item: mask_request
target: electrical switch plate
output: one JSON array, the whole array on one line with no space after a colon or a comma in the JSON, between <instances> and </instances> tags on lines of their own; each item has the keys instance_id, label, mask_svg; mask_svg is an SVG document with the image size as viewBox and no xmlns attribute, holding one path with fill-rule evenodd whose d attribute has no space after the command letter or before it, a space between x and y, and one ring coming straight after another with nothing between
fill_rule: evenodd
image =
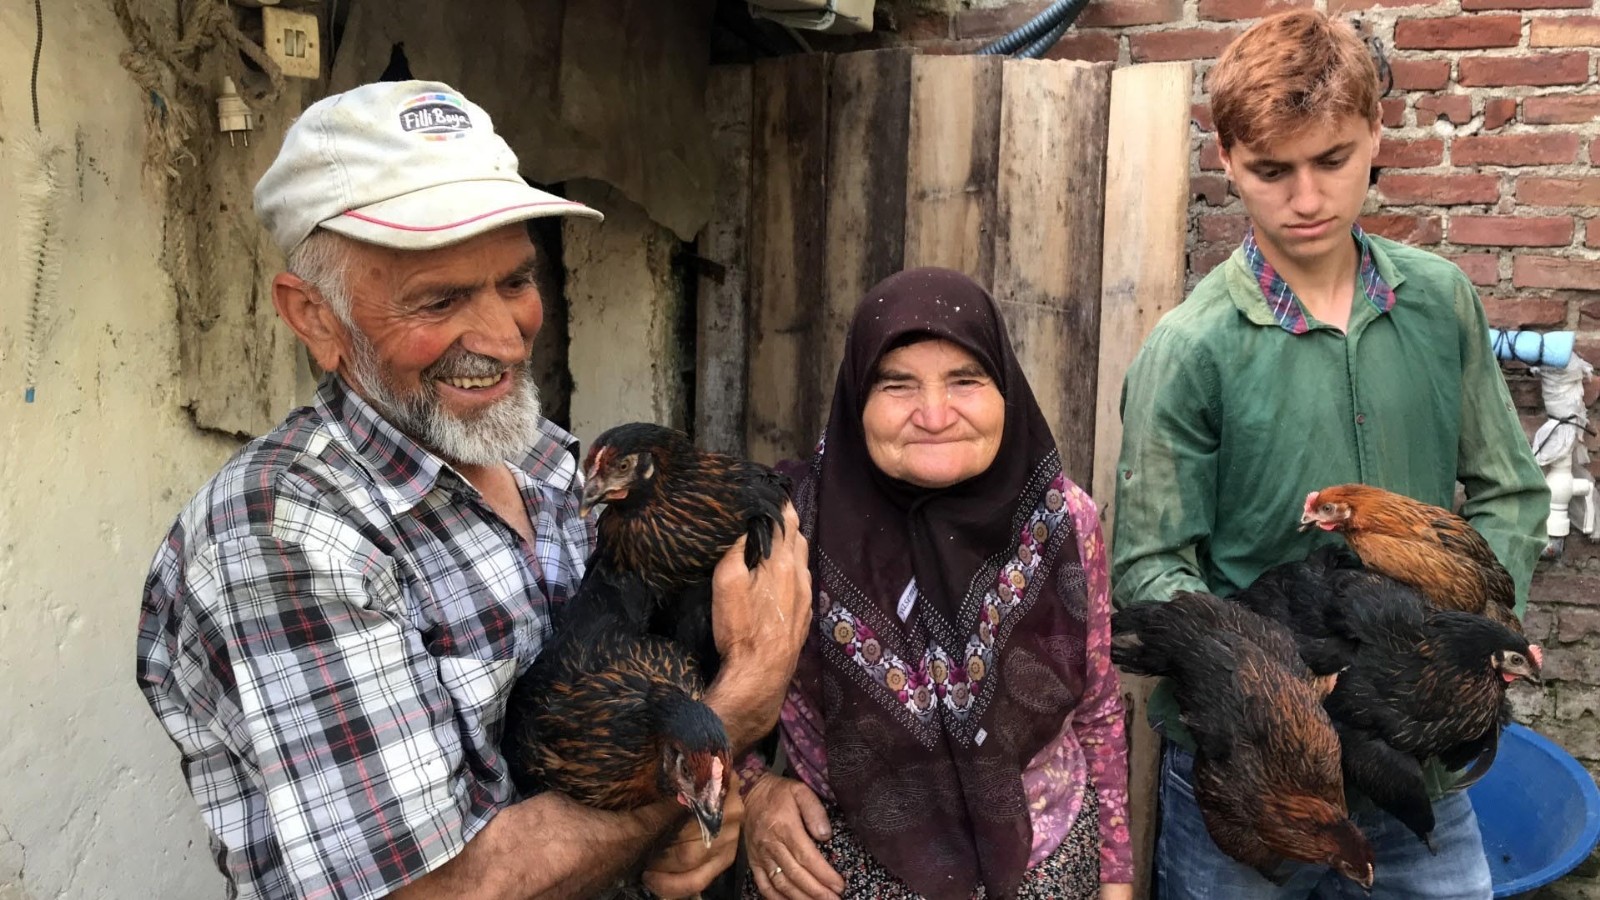
<instances>
[{"instance_id":1,"label":"electrical switch plate","mask_svg":"<svg viewBox=\"0 0 1600 900\"><path fill-rule=\"evenodd\" d=\"M313 13L297 12L274 6L262 7L264 45L268 56L278 64L285 76L308 79L320 78L321 49L317 16Z\"/></svg>"}]
</instances>

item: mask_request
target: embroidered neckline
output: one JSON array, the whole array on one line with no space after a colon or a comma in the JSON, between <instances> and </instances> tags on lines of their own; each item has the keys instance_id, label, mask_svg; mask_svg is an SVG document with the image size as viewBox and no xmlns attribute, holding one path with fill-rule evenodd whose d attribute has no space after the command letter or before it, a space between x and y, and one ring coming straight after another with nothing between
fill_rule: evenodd
<instances>
[{"instance_id":1,"label":"embroidered neckline","mask_svg":"<svg viewBox=\"0 0 1600 900\"><path fill-rule=\"evenodd\" d=\"M963 745L982 742L977 722L997 691L999 674L993 663L1016 621L1034 604L1061 546L1075 534L1066 499L1066 480L1052 457L1044 462L1057 474L1029 491L1037 498L1030 512L1015 522L1016 545L1009 560L998 557L982 569L961 608L960 621L973 623L961 633L918 598L911 617L923 619L930 638L915 663L892 652L875 628L832 597L827 589L819 590L819 604L825 611L817 619L827 653L836 654L844 669L896 714L894 718L910 729L924 746L932 748L940 738L939 712L945 713L948 734ZM823 559L824 568L842 582L842 573ZM1080 568L1074 576L1087 583ZM956 635L955 641L939 635ZM859 595L853 586L844 588Z\"/></svg>"}]
</instances>

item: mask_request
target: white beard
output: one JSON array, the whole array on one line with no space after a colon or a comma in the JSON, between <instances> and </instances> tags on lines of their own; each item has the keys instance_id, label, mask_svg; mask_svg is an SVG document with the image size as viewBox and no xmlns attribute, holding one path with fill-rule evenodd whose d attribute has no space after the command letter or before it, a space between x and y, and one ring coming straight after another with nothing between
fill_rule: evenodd
<instances>
[{"instance_id":1,"label":"white beard","mask_svg":"<svg viewBox=\"0 0 1600 900\"><path fill-rule=\"evenodd\" d=\"M533 444L542 410L529 359L511 369L508 376L514 379L510 395L470 419L458 418L445 408L438 397L437 380L440 376L489 377L505 370L503 364L488 357L464 352L450 353L423 372L421 388L406 396L393 391L387 371L371 342L357 330L351 329L354 354L353 373L363 396L388 422L449 463L473 466L487 466L521 458Z\"/></svg>"}]
</instances>

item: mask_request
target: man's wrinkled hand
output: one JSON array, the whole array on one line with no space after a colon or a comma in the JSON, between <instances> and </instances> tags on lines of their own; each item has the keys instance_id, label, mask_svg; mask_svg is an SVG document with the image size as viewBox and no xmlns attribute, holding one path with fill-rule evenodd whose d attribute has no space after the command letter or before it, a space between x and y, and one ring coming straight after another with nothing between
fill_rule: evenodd
<instances>
[{"instance_id":1,"label":"man's wrinkled hand","mask_svg":"<svg viewBox=\"0 0 1600 900\"><path fill-rule=\"evenodd\" d=\"M717 648L725 660L743 659L760 661L764 667L779 659L791 668L803 644L811 621L811 584L808 541L800 532L798 516L791 503L785 505L782 532L775 532L772 554L754 571L747 569L744 559L745 538L735 543L716 567L713 577L713 630Z\"/></svg>"},{"instance_id":2,"label":"man's wrinkled hand","mask_svg":"<svg viewBox=\"0 0 1600 900\"><path fill-rule=\"evenodd\" d=\"M672 843L660 852L649 864L642 877L642 884L656 896L669 900L695 896L705 889L717 876L732 864L737 854L745 810L735 777L724 800L723 821L718 834L709 847L704 843L699 825L691 817L680 830Z\"/></svg>"}]
</instances>

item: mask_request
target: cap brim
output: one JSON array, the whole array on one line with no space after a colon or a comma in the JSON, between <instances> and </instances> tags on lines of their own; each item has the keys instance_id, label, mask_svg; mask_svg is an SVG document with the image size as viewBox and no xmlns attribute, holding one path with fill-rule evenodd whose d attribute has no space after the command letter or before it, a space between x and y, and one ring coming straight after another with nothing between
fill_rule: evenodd
<instances>
[{"instance_id":1,"label":"cap brim","mask_svg":"<svg viewBox=\"0 0 1600 900\"><path fill-rule=\"evenodd\" d=\"M320 223L321 227L364 243L404 250L432 249L454 244L511 223L549 216L575 216L601 220L603 214L585 205L515 182L503 180L480 180L437 185L346 212Z\"/></svg>"}]
</instances>

